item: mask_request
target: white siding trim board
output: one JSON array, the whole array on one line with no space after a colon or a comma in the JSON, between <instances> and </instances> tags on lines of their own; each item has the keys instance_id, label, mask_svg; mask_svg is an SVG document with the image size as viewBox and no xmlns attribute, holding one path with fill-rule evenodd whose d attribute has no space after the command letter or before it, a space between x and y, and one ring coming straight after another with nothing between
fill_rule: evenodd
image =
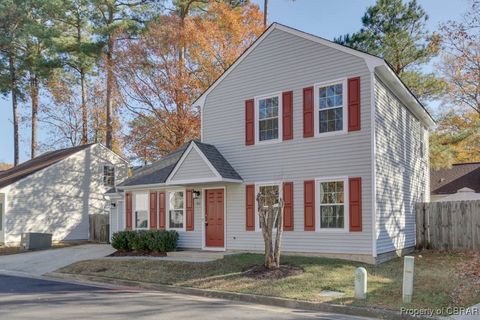
<instances>
[{"instance_id":1,"label":"white siding trim board","mask_svg":"<svg viewBox=\"0 0 480 320\"><path fill-rule=\"evenodd\" d=\"M371 168L372 194L371 200L372 212L371 216L372 222L371 226L372 230L372 253L373 257L377 258L377 243L376 224L377 206L376 185L377 181L376 170L376 127L375 123L376 115L376 86L375 82L376 80L375 73L371 71L370 76L371 81L370 92L370 103L371 119L370 117L371 125L371 162L372 170Z\"/></svg>"}]
</instances>

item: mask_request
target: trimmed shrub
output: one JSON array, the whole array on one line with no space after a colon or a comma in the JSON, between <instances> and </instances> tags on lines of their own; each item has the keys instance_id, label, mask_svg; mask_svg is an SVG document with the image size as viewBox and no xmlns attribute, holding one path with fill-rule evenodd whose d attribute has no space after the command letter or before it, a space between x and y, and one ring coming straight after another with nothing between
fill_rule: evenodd
<instances>
[{"instance_id":1,"label":"trimmed shrub","mask_svg":"<svg viewBox=\"0 0 480 320\"><path fill-rule=\"evenodd\" d=\"M129 245L128 233L131 233L131 231L122 231L115 233L112 235L112 239L111 244L114 249L121 251L130 251L131 249Z\"/></svg>"},{"instance_id":2,"label":"trimmed shrub","mask_svg":"<svg viewBox=\"0 0 480 320\"><path fill-rule=\"evenodd\" d=\"M120 251L137 251L160 252L166 252L173 251L177 248L178 234L176 231L155 230L139 230L135 231L121 231L113 234L112 239L112 247Z\"/></svg>"},{"instance_id":3,"label":"trimmed shrub","mask_svg":"<svg viewBox=\"0 0 480 320\"><path fill-rule=\"evenodd\" d=\"M151 231L143 230L138 230L140 231L136 231L131 243L131 249L135 251L148 251L148 244L150 236L149 233Z\"/></svg>"},{"instance_id":4,"label":"trimmed shrub","mask_svg":"<svg viewBox=\"0 0 480 320\"><path fill-rule=\"evenodd\" d=\"M149 251L156 252L168 252L173 251L176 249L178 238L178 233L175 231L154 231L150 234L149 245Z\"/></svg>"}]
</instances>

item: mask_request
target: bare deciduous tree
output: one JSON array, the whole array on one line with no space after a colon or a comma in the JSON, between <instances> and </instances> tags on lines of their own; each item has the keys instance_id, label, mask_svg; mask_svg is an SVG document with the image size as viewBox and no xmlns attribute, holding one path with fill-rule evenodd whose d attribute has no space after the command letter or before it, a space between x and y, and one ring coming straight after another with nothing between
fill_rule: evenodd
<instances>
[{"instance_id":1,"label":"bare deciduous tree","mask_svg":"<svg viewBox=\"0 0 480 320\"><path fill-rule=\"evenodd\" d=\"M258 206L259 222L265 245L265 267L268 269L276 269L280 267L280 248L283 231L283 219L284 221L283 211L284 203L282 198L280 198L278 188L270 187L266 187L257 194L257 202Z\"/></svg>"}]
</instances>

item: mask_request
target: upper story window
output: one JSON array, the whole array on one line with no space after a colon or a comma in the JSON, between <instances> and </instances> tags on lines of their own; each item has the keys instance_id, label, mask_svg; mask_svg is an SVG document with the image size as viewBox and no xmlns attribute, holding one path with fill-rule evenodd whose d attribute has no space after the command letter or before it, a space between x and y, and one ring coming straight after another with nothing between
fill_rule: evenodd
<instances>
[{"instance_id":1,"label":"upper story window","mask_svg":"<svg viewBox=\"0 0 480 320\"><path fill-rule=\"evenodd\" d=\"M103 170L103 182L104 186L111 187L115 186L115 167L111 165L104 165Z\"/></svg>"},{"instance_id":2,"label":"upper story window","mask_svg":"<svg viewBox=\"0 0 480 320\"><path fill-rule=\"evenodd\" d=\"M346 122L346 81L340 81L332 83L315 85L316 108L317 116L316 114L317 124L317 134L322 134L332 132L344 131L346 125L345 120Z\"/></svg>"},{"instance_id":3,"label":"upper story window","mask_svg":"<svg viewBox=\"0 0 480 320\"><path fill-rule=\"evenodd\" d=\"M183 230L185 225L185 203L184 199L185 193L184 191L172 191L168 193L168 229L179 229Z\"/></svg>"},{"instance_id":4,"label":"upper story window","mask_svg":"<svg viewBox=\"0 0 480 320\"><path fill-rule=\"evenodd\" d=\"M319 203L320 229L344 229L346 226L346 216L347 208L345 203L347 198L345 189L347 185L346 180L340 180L320 181L319 184Z\"/></svg>"},{"instance_id":5,"label":"upper story window","mask_svg":"<svg viewBox=\"0 0 480 320\"><path fill-rule=\"evenodd\" d=\"M282 107L281 94L274 94L274 95L259 97L255 99L256 115L256 138L257 142L276 141L280 140Z\"/></svg>"}]
</instances>

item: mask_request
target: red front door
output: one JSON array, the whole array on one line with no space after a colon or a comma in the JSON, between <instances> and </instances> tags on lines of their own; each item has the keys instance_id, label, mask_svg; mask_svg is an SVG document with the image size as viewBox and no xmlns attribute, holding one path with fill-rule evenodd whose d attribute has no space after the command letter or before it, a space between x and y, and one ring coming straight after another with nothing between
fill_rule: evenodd
<instances>
[{"instance_id":1,"label":"red front door","mask_svg":"<svg viewBox=\"0 0 480 320\"><path fill-rule=\"evenodd\" d=\"M224 189L209 189L205 191L206 207L205 219L206 227L206 232L205 236L206 240L206 247L224 247Z\"/></svg>"}]
</instances>

